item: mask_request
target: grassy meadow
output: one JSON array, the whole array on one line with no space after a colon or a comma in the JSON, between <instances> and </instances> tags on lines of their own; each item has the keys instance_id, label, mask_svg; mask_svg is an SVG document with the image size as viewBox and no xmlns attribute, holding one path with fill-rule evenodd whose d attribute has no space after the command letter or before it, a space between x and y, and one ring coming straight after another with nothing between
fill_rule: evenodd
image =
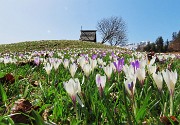
<instances>
[{"instance_id":1,"label":"grassy meadow","mask_svg":"<svg viewBox=\"0 0 180 125\"><path fill-rule=\"evenodd\" d=\"M0 45L0 125L28 124L43 125L59 125L63 124L80 125L85 125L90 124L97 125L117 125L121 124L134 125L138 125L143 124L147 125L154 124L180 124L180 80L179 76L180 72L180 54L167 54L159 53L154 55L143 52L137 52L109 46L96 43L68 40L53 40L51 41L42 41L24 42Z\"/></svg>"}]
</instances>

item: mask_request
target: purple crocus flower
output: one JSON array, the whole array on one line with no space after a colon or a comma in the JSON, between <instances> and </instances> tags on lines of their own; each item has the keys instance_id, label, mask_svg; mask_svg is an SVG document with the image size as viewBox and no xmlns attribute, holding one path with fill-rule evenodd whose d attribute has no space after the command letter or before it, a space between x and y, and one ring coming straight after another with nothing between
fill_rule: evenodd
<instances>
[{"instance_id":1,"label":"purple crocus flower","mask_svg":"<svg viewBox=\"0 0 180 125\"><path fill-rule=\"evenodd\" d=\"M106 56L106 52L103 52L101 56L103 57Z\"/></svg>"},{"instance_id":2,"label":"purple crocus flower","mask_svg":"<svg viewBox=\"0 0 180 125\"><path fill-rule=\"evenodd\" d=\"M10 57L9 56L5 56L4 59L9 59Z\"/></svg>"},{"instance_id":3,"label":"purple crocus flower","mask_svg":"<svg viewBox=\"0 0 180 125\"><path fill-rule=\"evenodd\" d=\"M134 86L133 82L132 82L128 84L128 87L132 94L134 93L132 93L133 89L133 85Z\"/></svg>"},{"instance_id":4,"label":"purple crocus flower","mask_svg":"<svg viewBox=\"0 0 180 125\"><path fill-rule=\"evenodd\" d=\"M97 74L96 77L96 83L99 90L100 95L102 98L103 91L105 86L106 80L106 76L102 76L99 74Z\"/></svg>"},{"instance_id":5,"label":"purple crocus flower","mask_svg":"<svg viewBox=\"0 0 180 125\"><path fill-rule=\"evenodd\" d=\"M25 55L21 54L19 56L20 58L24 58L22 57Z\"/></svg>"},{"instance_id":6,"label":"purple crocus flower","mask_svg":"<svg viewBox=\"0 0 180 125\"><path fill-rule=\"evenodd\" d=\"M116 63L115 61L114 64L116 68L116 69L119 73L122 69L124 64L124 58L119 59Z\"/></svg>"},{"instance_id":7,"label":"purple crocus flower","mask_svg":"<svg viewBox=\"0 0 180 125\"><path fill-rule=\"evenodd\" d=\"M128 82L128 87L129 91L128 91L131 96L133 97L134 95L134 89L135 85L134 85L133 81L129 83Z\"/></svg>"},{"instance_id":8,"label":"purple crocus flower","mask_svg":"<svg viewBox=\"0 0 180 125\"><path fill-rule=\"evenodd\" d=\"M116 58L116 54L115 56L114 52L112 52L111 55L113 58Z\"/></svg>"},{"instance_id":9,"label":"purple crocus flower","mask_svg":"<svg viewBox=\"0 0 180 125\"><path fill-rule=\"evenodd\" d=\"M41 51L41 55L45 55L47 53L45 51Z\"/></svg>"},{"instance_id":10,"label":"purple crocus flower","mask_svg":"<svg viewBox=\"0 0 180 125\"><path fill-rule=\"evenodd\" d=\"M137 60L133 62L131 62L131 64L134 68L134 73L140 66L139 61Z\"/></svg>"},{"instance_id":11,"label":"purple crocus flower","mask_svg":"<svg viewBox=\"0 0 180 125\"><path fill-rule=\"evenodd\" d=\"M38 66L40 63L40 58L39 57L35 57L34 59L34 63Z\"/></svg>"},{"instance_id":12,"label":"purple crocus flower","mask_svg":"<svg viewBox=\"0 0 180 125\"><path fill-rule=\"evenodd\" d=\"M84 55L84 56L87 62L89 60L88 55Z\"/></svg>"},{"instance_id":13,"label":"purple crocus flower","mask_svg":"<svg viewBox=\"0 0 180 125\"><path fill-rule=\"evenodd\" d=\"M53 52L49 52L48 56L51 57L53 57L54 52L53 54Z\"/></svg>"},{"instance_id":14,"label":"purple crocus flower","mask_svg":"<svg viewBox=\"0 0 180 125\"><path fill-rule=\"evenodd\" d=\"M34 55L37 56L38 54L38 52L36 51L34 51Z\"/></svg>"},{"instance_id":15,"label":"purple crocus flower","mask_svg":"<svg viewBox=\"0 0 180 125\"><path fill-rule=\"evenodd\" d=\"M49 58L49 61L52 65L55 61L55 58Z\"/></svg>"},{"instance_id":16,"label":"purple crocus flower","mask_svg":"<svg viewBox=\"0 0 180 125\"><path fill-rule=\"evenodd\" d=\"M81 53L80 56L84 56L86 55Z\"/></svg>"},{"instance_id":17,"label":"purple crocus flower","mask_svg":"<svg viewBox=\"0 0 180 125\"><path fill-rule=\"evenodd\" d=\"M92 58L94 61L97 57L97 55L95 53L93 56L92 54Z\"/></svg>"}]
</instances>

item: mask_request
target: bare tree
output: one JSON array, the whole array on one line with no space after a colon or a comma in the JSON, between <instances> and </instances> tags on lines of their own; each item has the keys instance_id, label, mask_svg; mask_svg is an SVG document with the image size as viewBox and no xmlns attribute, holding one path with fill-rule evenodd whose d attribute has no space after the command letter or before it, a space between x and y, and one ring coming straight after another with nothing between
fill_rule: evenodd
<instances>
[{"instance_id":1,"label":"bare tree","mask_svg":"<svg viewBox=\"0 0 180 125\"><path fill-rule=\"evenodd\" d=\"M97 30L100 34L102 37L102 41L101 43L103 44L107 42L111 45L120 45L120 44L125 42L126 41L127 41L126 29L126 25L122 18L120 17L111 17L109 18L105 18L100 20L97 25Z\"/></svg>"}]
</instances>

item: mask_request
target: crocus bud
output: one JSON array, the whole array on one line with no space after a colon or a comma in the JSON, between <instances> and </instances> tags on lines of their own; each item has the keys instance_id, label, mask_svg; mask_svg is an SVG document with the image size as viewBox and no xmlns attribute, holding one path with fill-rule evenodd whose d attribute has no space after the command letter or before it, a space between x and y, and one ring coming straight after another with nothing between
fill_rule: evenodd
<instances>
[{"instance_id":1,"label":"crocus bud","mask_svg":"<svg viewBox=\"0 0 180 125\"><path fill-rule=\"evenodd\" d=\"M77 59L79 60L77 60L82 69L83 69L84 65L86 64L86 60L84 56L81 57Z\"/></svg>"},{"instance_id":2,"label":"crocus bud","mask_svg":"<svg viewBox=\"0 0 180 125\"><path fill-rule=\"evenodd\" d=\"M97 67L97 60L95 59L90 59L90 64L93 72L95 70L93 69Z\"/></svg>"},{"instance_id":3,"label":"crocus bud","mask_svg":"<svg viewBox=\"0 0 180 125\"><path fill-rule=\"evenodd\" d=\"M86 77L89 77L90 73L91 73L92 69L90 65L91 64L85 64L83 68L84 74L85 72Z\"/></svg>"},{"instance_id":4,"label":"crocus bud","mask_svg":"<svg viewBox=\"0 0 180 125\"><path fill-rule=\"evenodd\" d=\"M145 68L138 68L136 72L137 77L141 83L141 85L143 85L145 77Z\"/></svg>"},{"instance_id":5,"label":"crocus bud","mask_svg":"<svg viewBox=\"0 0 180 125\"><path fill-rule=\"evenodd\" d=\"M107 65L107 66L103 68L106 75L107 75L108 79L110 79L112 72L112 66L111 65Z\"/></svg>"},{"instance_id":6,"label":"crocus bud","mask_svg":"<svg viewBox=\"0 0 180 125\"><path fill-rule=\"evenodd\" d=\"M162 90L162 86L163 80L162 76L160 72L156 73L158 74L155 73L152 75L155 82L160 92Z\"/></svg>"},{"instance_id":7,"label":"crocus bud","mask_svg":"<svg viewBox=\"0 0 180 125\"><path fill-rule=\"evenodd\" d=\"M106 81L106 76L102 76L99 74L97 74L96 77L96 83L99 90L100 96L102 96L102 93L104 89Z\"/></svg>"},{"instance_id":8,"label":"crocus bud","mask_svg":"<svg viewBox=\"0 0 180 125\"><path fill-rule=\"evenodd\" d=\"M154 74L155 73L157 68L156 69L156 65L152 66L153 65L149 65L147 66L149 74Z\"/></svg>"},{"instance_id":9,"label":"crocus bud","mask_svg":"<svg viewBox=\"0 0 180 125\"><path fill-rule=\"evenodd\" d=\"M62 61L63 60L58 59L54 59L53 66L55 70L56 72L58 68Z\"/></svg>"},{"instance_id":10,"label":"crocus bud","mask_svg":"<svg viewBox=\"0 0 180 125\"><path fill-rule=\"evenodd\" d=\"M69 70L72 77L74 78L75 72L76 74L77 66L74 62L73 64L70 64L70 66Z\"/></svg>"},{"instance_id":11,"label":"crocus bud","mask_svg":"<svg viewBox=\"0 0 180 125\"><path fill-rule=\"evenodd\" d=\"M46 63L44 67L44 68L46 71L49 76L52 69L52 65L50 63Z\"/></svg>"},{"instance_id":12,"label":"crocus bud","mask_svg":"<svg viewBox=\"0 0 180 125\"><path fill-rule=\"evenodd\" d=\"M67 59L64 59L64 60L63 64L65 69L67 69L69 66L69 62L71 62Z\"/></svg>"},{"instance_id":13,"label":"crocus bud","mask_svg":"<svg viewBox=\"0 0 180 125\"><path fill-rule=\"evenodd\" d=\"M132 98L134 95L135 88L136 82L136 76L134 75L128 75L130 76L126 79L128 80L124 80L124 84L127 91Z\"/></svg>"},{"instance_id":14,"label":"crocus bud","mask_svg":"<svg viewBox=\"0 0 180 125\"><path fill-rule=\"evenodd\" d=\"M175 94L174 93L174 90L177 79L177 73L176 69L173 73L173 71L169 71L167 68L165 72L164 70L162 71L163 77L166 83L171 95Z\"/></svg>"},{"instance_id":15,"label":"crocus bud","mask_svg":"<svg viewBox=\"0 0 180 125\"><path fill-rule=\"evenodd\" d=\"M34 57L34 63L38 66L40 63L40 58L38 57Z\"/></svg>"},{"instance_id":16,"label":"crocus bud","mask_svg":"<svg viewBox=\"0 0 180 125\"><path fill-rule=\"evenodd\" d=\"M118 72L119 74L120 72L123 68L124 62L124 58L121 58L123 59L119 59L116 63L115 61L114 64L116 68L116 69Z\"/></svg>"},{"instance_id":17,"label":"crocus bud","mask_svg":"<svg viewBox=\"0 0 180 125\"><path fill-rule=\"evenodd\" d=\"M84 106L81 101L77 95L77 93L81 93L81 89L79 79L75 78L73 81L72 77L69 81L65 82L63 82L64 86L65 89L71 98L73 102L74 106L76 103L76 98L77 100L82 107L84 107Z\"/></svg>"}]
</instances>

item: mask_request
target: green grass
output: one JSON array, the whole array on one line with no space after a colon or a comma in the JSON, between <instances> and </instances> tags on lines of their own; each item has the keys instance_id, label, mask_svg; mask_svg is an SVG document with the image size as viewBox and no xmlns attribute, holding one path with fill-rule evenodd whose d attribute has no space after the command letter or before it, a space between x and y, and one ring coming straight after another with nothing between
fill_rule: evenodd
<instances>
[{"instance_id":1,"label":"green grass","mask_svg":"<svg viewBox=\"0 0 180 125\"><path fill-rule=\"evenodd\" d=\"M10 44L4 44L0 45L0 52L4 53L9 52L23 52L28 51L26 52L37 50L52 50L56 49L73 48L116 48L118 47L113 47L99 43L89 42L85 41L73 40L43 40L41 41L32 41L22 42Z\"/></svg>"},{"instance_id":2,"label":"green grass","mask_svg":"<svg viewBox=\"0 0 180 125\"><path fill-rule=\"evenodd\" d=\"M71 77L69 70L64 68L63 64L61 64L56 72L53 68L50 73L49 77L43 67L44 67L43 62L38 66L34 66L27 64L22 66L17 64L23 61L27 61L27 59L20 58L18 53L14 54L14 52L20 52L26 55L30 56L31 54L23 52L49 50L54 50L53 58L63 58L57 54L59 53L63 54L65 58L70 59L71 57L75 59L79 58L79 55L84 53L89 54L89 57L96 53L107 65L109 61L113 62L109 57L113 51L119 58L125 57L125 64L129 64L128 59L132 58L132 52L126 51L119 48L112 47L105 45L94 43L78 41L66 41L47 41L25 42L7 45L0 45L1 54L0 58L5 58L7 54L3 55L3 53L10 53L11 58L16 58L19 62L5 64L0 61L0 78L9 73L14 74L15 82L10 84L6 81L0 81L0 124L15 124L10 116L12 113L12 109L17 100L22 99L28 100L32 105L31 109L25 112L19 112L29 120L29 124L37 124L39 125L47 123L52 124L52 123L61 124L78 124L82 125L89 124L110 124L114 125L121 124L141 124L145 122L148 124L162 124L160 117L164 115L169 117L170 104L169 97L169 92L167 86L163 80L163 88L161 92L159 92L151 76L147 72L143 87L137 79L134 101L136 112L134 112L132 99L125 89L124 83L125 75L123 71L119 73L113 72L110 79L106 81L106 84L102 96L100 96L95 80L97 72L98 74L105 75L101 65L99 65L87 78L79 65L78 67L75 76L81 83L84 76L84 84L81 84L81 93L78 95L85 107L82 107L76 100L76 105L73 105L71 98L64 89L63 82L68 81ZM171 62L171 70L177 70L178 74L178 79L175 87L175 91L173 101L173 116L175 116L177 120L180 120L180 80L179 76L180 72L180 59L175 59L173 60L169 59L164 63L157 62L156 64L162 72ZM106 52L106 56L101 56L102 52ZM38 85L34 85L35 81L37 81ZM42 56L40 57L44 59L46 57ZM109 89L112 85L114 86L110 89Z\"/></svg>"}]
</instances>

